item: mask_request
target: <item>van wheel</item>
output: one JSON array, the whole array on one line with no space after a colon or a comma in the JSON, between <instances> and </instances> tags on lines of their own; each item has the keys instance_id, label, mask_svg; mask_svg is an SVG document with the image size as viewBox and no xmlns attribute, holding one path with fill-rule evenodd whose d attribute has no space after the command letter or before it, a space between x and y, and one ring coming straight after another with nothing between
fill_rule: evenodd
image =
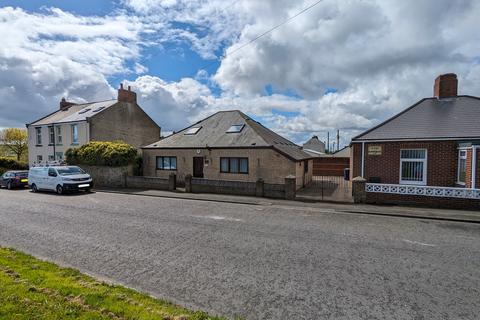
<instances>
[{"instance_id":1,"label":"van wheel","mask_svg":"<svg viewBox=\"0 0 480 320\"><path fill-rule=\"evenodd\" d=\"M57 194L62 195L63 193L63 187L60 185L58 185L56 189Z\"/></svg>"},{"instance_id":2,"label":"van wheel","mask_svg":"<svg viewBox=\"0 0 480 320\"><path fill-rule=\"evenodd\" d=\"M38 191L37 186L34 184L32 184L31 189L32 187L32 192L35 193L39 192Z\"/></svg>"},{"instance_id":3,"label":"van wheel","mask_svg":"<svg viewBox=\"0 0 480 320\"><path fill-rule=\"evenodd\" d=\"M7 189L10 190L12 189L12 186L10 180L7 184Z\"/></svg>"}]
</instances>

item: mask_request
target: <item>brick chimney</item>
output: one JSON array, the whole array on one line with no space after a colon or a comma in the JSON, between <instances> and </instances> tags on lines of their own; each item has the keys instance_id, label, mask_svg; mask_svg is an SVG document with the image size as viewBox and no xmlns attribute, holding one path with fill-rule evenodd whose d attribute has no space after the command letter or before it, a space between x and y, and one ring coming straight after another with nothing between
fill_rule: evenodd
<instances>
[{"instance_id":1,"label":"brick chimney","mask_svg":"<svg viewBox=\"0 0 480 320\"><path fill-rule=\"evenodd\" d=\"M437 97L439 99L453 97L457 97L458 84L457 75L453 73L446 74L440 75L435 79L434 88L434 97Z\"/></svg>"},{"instance_id":2,"label":"brick chimney","mask_svg":"<svg viewBox=\"0 0 480 320\"><path fill-rule=\"evenodd\" d=\"M123 84L120 84L120 88L118 90L118 97L117 99L119 102L136 103L137 101L136 93L132 91L131 90L131 86L128 86L128 90L126 90L123 88Z\"/></svg>"},{"instance_id":3,"label":"brick chimney","mask_svg":"<svg viewBox=\"0 0 480 320\"><path fill-rule=\"evenodd\" d=\"M69 108L70 106L75 105L75 103L66 101L67 100L63 97L60 102L59 106L60 110L65 110Z\"/></svg>"}]
</instances>

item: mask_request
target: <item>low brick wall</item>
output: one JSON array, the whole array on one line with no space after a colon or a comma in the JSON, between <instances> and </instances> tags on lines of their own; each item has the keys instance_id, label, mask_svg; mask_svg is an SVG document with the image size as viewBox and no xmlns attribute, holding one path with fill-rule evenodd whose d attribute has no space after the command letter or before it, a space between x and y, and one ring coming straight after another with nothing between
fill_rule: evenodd
<instances>
[{"instance_id":1,"label":"low brick wall","mask_svg":"<svg viewBox=\"0 0 480 320\"><path fill-rule=\"evenodd\" d=\"M132 170L131 166L119 167L97 166L90 166L80 165L80 167L88 173L93 179L94 188L95 186L102 187L126 187L126 177Z\"/></svg>"},{"instance_id":2,"label":"low brick wall","mask_svg":"<svg viewBox=\"0 0 480 320\"><path fill-rule=\"evenodd\" d=\"M169 190L169 179L155 177L133 176L126 176L126 187L131 188L149 189L162 190Z\"/></svg>"},{"instance_id":3,"label":"low brick wall","mask_svg":"<svg viewBox=\"0 0 480 320\"><path fill-rule=\"evenodd\" d=\"M279 184L269 184L265 183L264 186L264 192L263 196L267 198L281 199L285 199L285 185Z\"/></svg>"},{"instance_id":4,"label":"low brick wall","mask_svg":"<svg viewBox=\"0 0 480 320\"><path fill-rule=\"evenodd\" d=\"M373 204L380 204L412 206L436 208L458 209L473 210L480 210L480 200L456 198L433 197L420 195L407 195L383 193L367 192L366 197L366 203Z\"/></svg>"},{"instance_id":5,"label":"low brick wall","mask_svg":"<svg viewBox=\"0 0 480 320\"><path fill-rule=\"evenodd\" d=\"M255 196L256 194L256 183L254 182L235 181L219 180L212 180L204 179L192 178L191 191L194 193L207 193L230 194L234 195Z\"/></svg>"}]
</instances>

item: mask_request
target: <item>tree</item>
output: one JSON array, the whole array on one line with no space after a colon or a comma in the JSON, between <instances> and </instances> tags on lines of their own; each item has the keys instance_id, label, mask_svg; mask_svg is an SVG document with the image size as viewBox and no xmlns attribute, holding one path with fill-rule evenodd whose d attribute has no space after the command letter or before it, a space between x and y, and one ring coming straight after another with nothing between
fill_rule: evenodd
<instances>
[{"instance_id":1,"label":"tree","mask_svg":"<svg viewBox=\"0 0 480 320\"><path fill-rule=\"evenodd\" d=\"M0 142L5 148L9 150L16 155L18 161L23 155L27 152L28 148L28 135L26 129L14 128L8 128L0 131Z\"/></svg>"}]
</instances>

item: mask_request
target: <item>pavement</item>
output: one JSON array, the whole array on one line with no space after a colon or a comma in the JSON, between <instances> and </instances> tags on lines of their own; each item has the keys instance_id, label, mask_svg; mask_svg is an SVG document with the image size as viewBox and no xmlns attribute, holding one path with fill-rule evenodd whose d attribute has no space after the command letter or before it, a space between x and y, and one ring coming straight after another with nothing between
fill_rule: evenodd
<instances>
[{"instance_id":1,"label":"pavement","mask_svg":"<svg viewBox=\"0 0 480 320\"><path fill-rule=\"evenodd\" d=\"M480 307L480 224L426 219L411 219L334 211L329 203L324 207L290 206L285 203L249 204L99 192L64 196L46 193L33 194L27 190L11 191L1 189L0 194L0 245L13 247L42 258L79 269L94 276L131 287L191 308L231 317L240 316L246 319L478 319Z\"/></svg>"},{"instance_id":2,"label":"pavement","mask_svg":"<svg viewBox=\"0 0 480 320\"><path fill-rule=\"evenodd\" d=\"M96 189L103 192L135 195L153 197L183 199L218 202L242 204L278 206L283 207L303 208L307 210L329 210L332 212L392 216L402 218L410 218L453 221L476 223L480 223L480 215L479 211L465 210L439 209L398 206L356 204L340 202L316 201L311 201L303 199L298 199L301 201L292 201L277 199L217 194L204 194L166 191L146 189L112 188Z\"/></svg>"}]
</instances>

